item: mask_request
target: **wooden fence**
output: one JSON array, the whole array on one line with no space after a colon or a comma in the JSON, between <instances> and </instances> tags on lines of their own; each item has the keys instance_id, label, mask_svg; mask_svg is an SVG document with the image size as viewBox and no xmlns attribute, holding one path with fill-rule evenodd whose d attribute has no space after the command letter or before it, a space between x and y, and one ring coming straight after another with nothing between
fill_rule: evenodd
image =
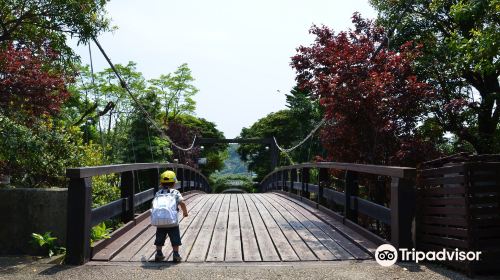
<instances>
[{"instance_id":1,"label":"wooden fence","mask_svg":"<svg viewBox=\"0 0 500 280\"><path fill-rule=\"evenodd\" d=\"M438 251L445 249L452 251L456 248L465 251L482 251L479 261L448 262L451 266L464 270L470 275L479 272L487 272L500 271L500 162L463 162L461 163L449 163L437 168L427 168L419 171L419 178L417 202L419 206L417 213L417 246L419 250L428 251Z\"/></svg>"}]
</instances>

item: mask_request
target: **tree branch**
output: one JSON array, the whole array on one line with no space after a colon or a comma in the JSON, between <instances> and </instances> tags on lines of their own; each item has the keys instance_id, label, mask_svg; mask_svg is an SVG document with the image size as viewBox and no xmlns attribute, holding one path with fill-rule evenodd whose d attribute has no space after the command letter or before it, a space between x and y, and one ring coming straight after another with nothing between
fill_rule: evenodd
<instances>
[{"instance_id":1,"label":"tree branch","mask_svg":"<svg viewBox=\"0 0 500 280\"><path fill-rule=\"evenodd\" d=\"M115 104L111 101L109 101L102 112L101 110L97 115L99 117L103 116L104 115L108 112L114 108L115 108Z\"/></svg>"},{"instance_id":2,"label":"tree branch","mask_svg":"<svg viewBox=\"0 0 500 280\"><path fill-rule=\"evenodd\" d=\"M98 107L98 103L96 103L93 105L88 109L87 109L77 122L74 123L73 126L77 126L81 124L85 119L88 116L94 112L97 108ZM115 105L113 102L107 102L109 103L105 106L104 110L97 113L97 117L100 117L104 115L116 106Z\"/></svg>"},{"instance_id":3,"label":"tree branch","mask_svg":"<svg viewBox=\"0 0 500 280\"><path fill-rule=\"evenodd\" d=\"M79 126L82 122L83 124L84 119L89 115L95 111L98 105L97 103L95 104L85 111L83 115L81 116L79 120L74 123L73 126Z\"/></svg>"}]
</instances>

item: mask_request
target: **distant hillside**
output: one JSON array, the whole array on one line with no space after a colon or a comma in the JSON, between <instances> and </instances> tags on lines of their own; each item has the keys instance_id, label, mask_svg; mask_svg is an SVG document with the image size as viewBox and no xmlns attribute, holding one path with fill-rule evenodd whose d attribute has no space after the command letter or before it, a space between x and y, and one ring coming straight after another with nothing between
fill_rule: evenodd
<instances>
[{"instance_id":1,"label":"distant hillside","mask_svg":"<svg viewBox=\"0 0 500 280\"><path fill-rule=\"evenodd\" d=\"M239 145L237 144L230 144L228 150L229 156L225 161L225 165L224 169L219 172L213 175L220 175L239 174L243 174L247 175L248 173L247 167L245 163L241 160L236 150L237 149Z\"/></svg>"}]
</instances>

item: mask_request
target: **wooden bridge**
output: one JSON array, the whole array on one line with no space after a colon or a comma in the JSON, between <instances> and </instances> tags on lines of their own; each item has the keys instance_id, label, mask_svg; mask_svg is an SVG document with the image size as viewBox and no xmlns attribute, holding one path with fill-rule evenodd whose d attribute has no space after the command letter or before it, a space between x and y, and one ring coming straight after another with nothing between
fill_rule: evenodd
<instances>
[{"instance_id":1,"label":"wooden bridge","mask_svg":"<svg viewBox=\"0 0 500 280\"><path fill-rule=\"evenodd\" d=\"M390 242L398 247L402 244L411 246L411 226L414 204L410 185L415 174L414 169L337 163L300 165L276 169L261 182L262 194L210 194L211 190L207 180L199 171L185 165L148 163L76 168L66 170L69 181L68 208L67 261L73 264L82 264L89 261L124 262L147 262L152 260L155 251L154 240L156 227L150 226L149 213L141 204L149 205L158 187L137 193L137 171L152 170L154 178L163 169L175 170L180 181L176 188L183 192L189 211L189 216L181 219L180 224L182 239L181 254L186 262L280 262L354 260L372 259L377 245ZM391 209L359 198L357 173L377 174L391 179ZM112 173L120 174L121 198L104 206L91 209L92 177ZM108 238L90 245L90 228L105 220L119 217L125 224ZM385 240L357 224L358 212L391 226L391 240ZM338 192L325 185L326 172L332 168L346 171L344 193ZM328 209L328 202L344 205L344 213L339 213ZM317 168L318 177L315 185L309 175L312 168ZM163 252L170 258L171 248L167 239Z\"/></svg>"},{"instance_id":2,"label":"wooden bridge","mask_svg":"<svg viewBox=\"0 0 500 280\"><path fill-rule=\"evenodd\" d=\"M186 262L224 262L301 261L361 259L369 259L376 245L358 234L349 230L342 224L301 202L276 193L256 194L202 194L194 193L186 196L190 216L179 221L183 245L179 249ZM148 211L135 225L119 238L94 252L91 261L131 261L144 262L153 260L155 249L154 243L155 227L149 226ZM171 247L167 239L164 254L170 258Z\"/></svg>"},{"instance_id":3,"label":"wooden bridge","mask_svg":"<svg viewBox=\"0 0 500 280\"><path fill-rule=\"evenodd\" d=\"M154 187L136 194L137 172L152 172L149 178L157 178L160 171L166 169L175 170L180 181L176 188L183 192L189 211L189 216L180 220L180 227L183 245L179 249L186 262L278 262L356 260L372 259L377 246L383 243L391 243L396 246L412 246L411 231L415 198L412 194L412 180L415 175L415 169L338 163L299 165L277 169L268 175L261 183L261 193L249 194L212 194L207 179L194 168L178 164L152 164L131 164L67 169L69 182L68 205L67 263L82 264L88 262L147 262L152 260L155 251L154 240L156 228L150 225L148 208L156 190ZM357 173L365 173L388 177L391 181L391 204L389 208L358 197ZM91 207L92 176L120 173L121 199L97 208ZM125 222L123 226L111 234L111 238L90 244L90 228L110 218L118 218ZM385 240L357 224L357 213L365 215L391 227L390 240ZM344 170L346 174L344 192L335 191L328 186L325 174L329 169ZM334 211L325 206L327 201L345 206L343 212ZM309 175L312 169L317 169L318 177L315 184ZM171 249L168 239L163 252L170 258Z\"/></svg>"}]
</instances>

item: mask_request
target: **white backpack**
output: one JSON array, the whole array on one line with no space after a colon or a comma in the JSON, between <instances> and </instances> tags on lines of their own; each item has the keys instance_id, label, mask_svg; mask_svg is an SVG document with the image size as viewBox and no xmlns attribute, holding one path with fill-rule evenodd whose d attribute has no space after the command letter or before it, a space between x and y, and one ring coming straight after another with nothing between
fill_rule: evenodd
<instances>
[{"instance_id":1,"label":"white backpack","mask_svg":"<svg viewBox=\"0 0 500 280\"><path fill-rule=\"evenodd\" d=\"M175 195L171 192L167 193L159 193L154 197L152 205L151 216L151 225L158 227L174 227L178 225L178 213L176 200Z\"/></svg>"}]
</instances>

